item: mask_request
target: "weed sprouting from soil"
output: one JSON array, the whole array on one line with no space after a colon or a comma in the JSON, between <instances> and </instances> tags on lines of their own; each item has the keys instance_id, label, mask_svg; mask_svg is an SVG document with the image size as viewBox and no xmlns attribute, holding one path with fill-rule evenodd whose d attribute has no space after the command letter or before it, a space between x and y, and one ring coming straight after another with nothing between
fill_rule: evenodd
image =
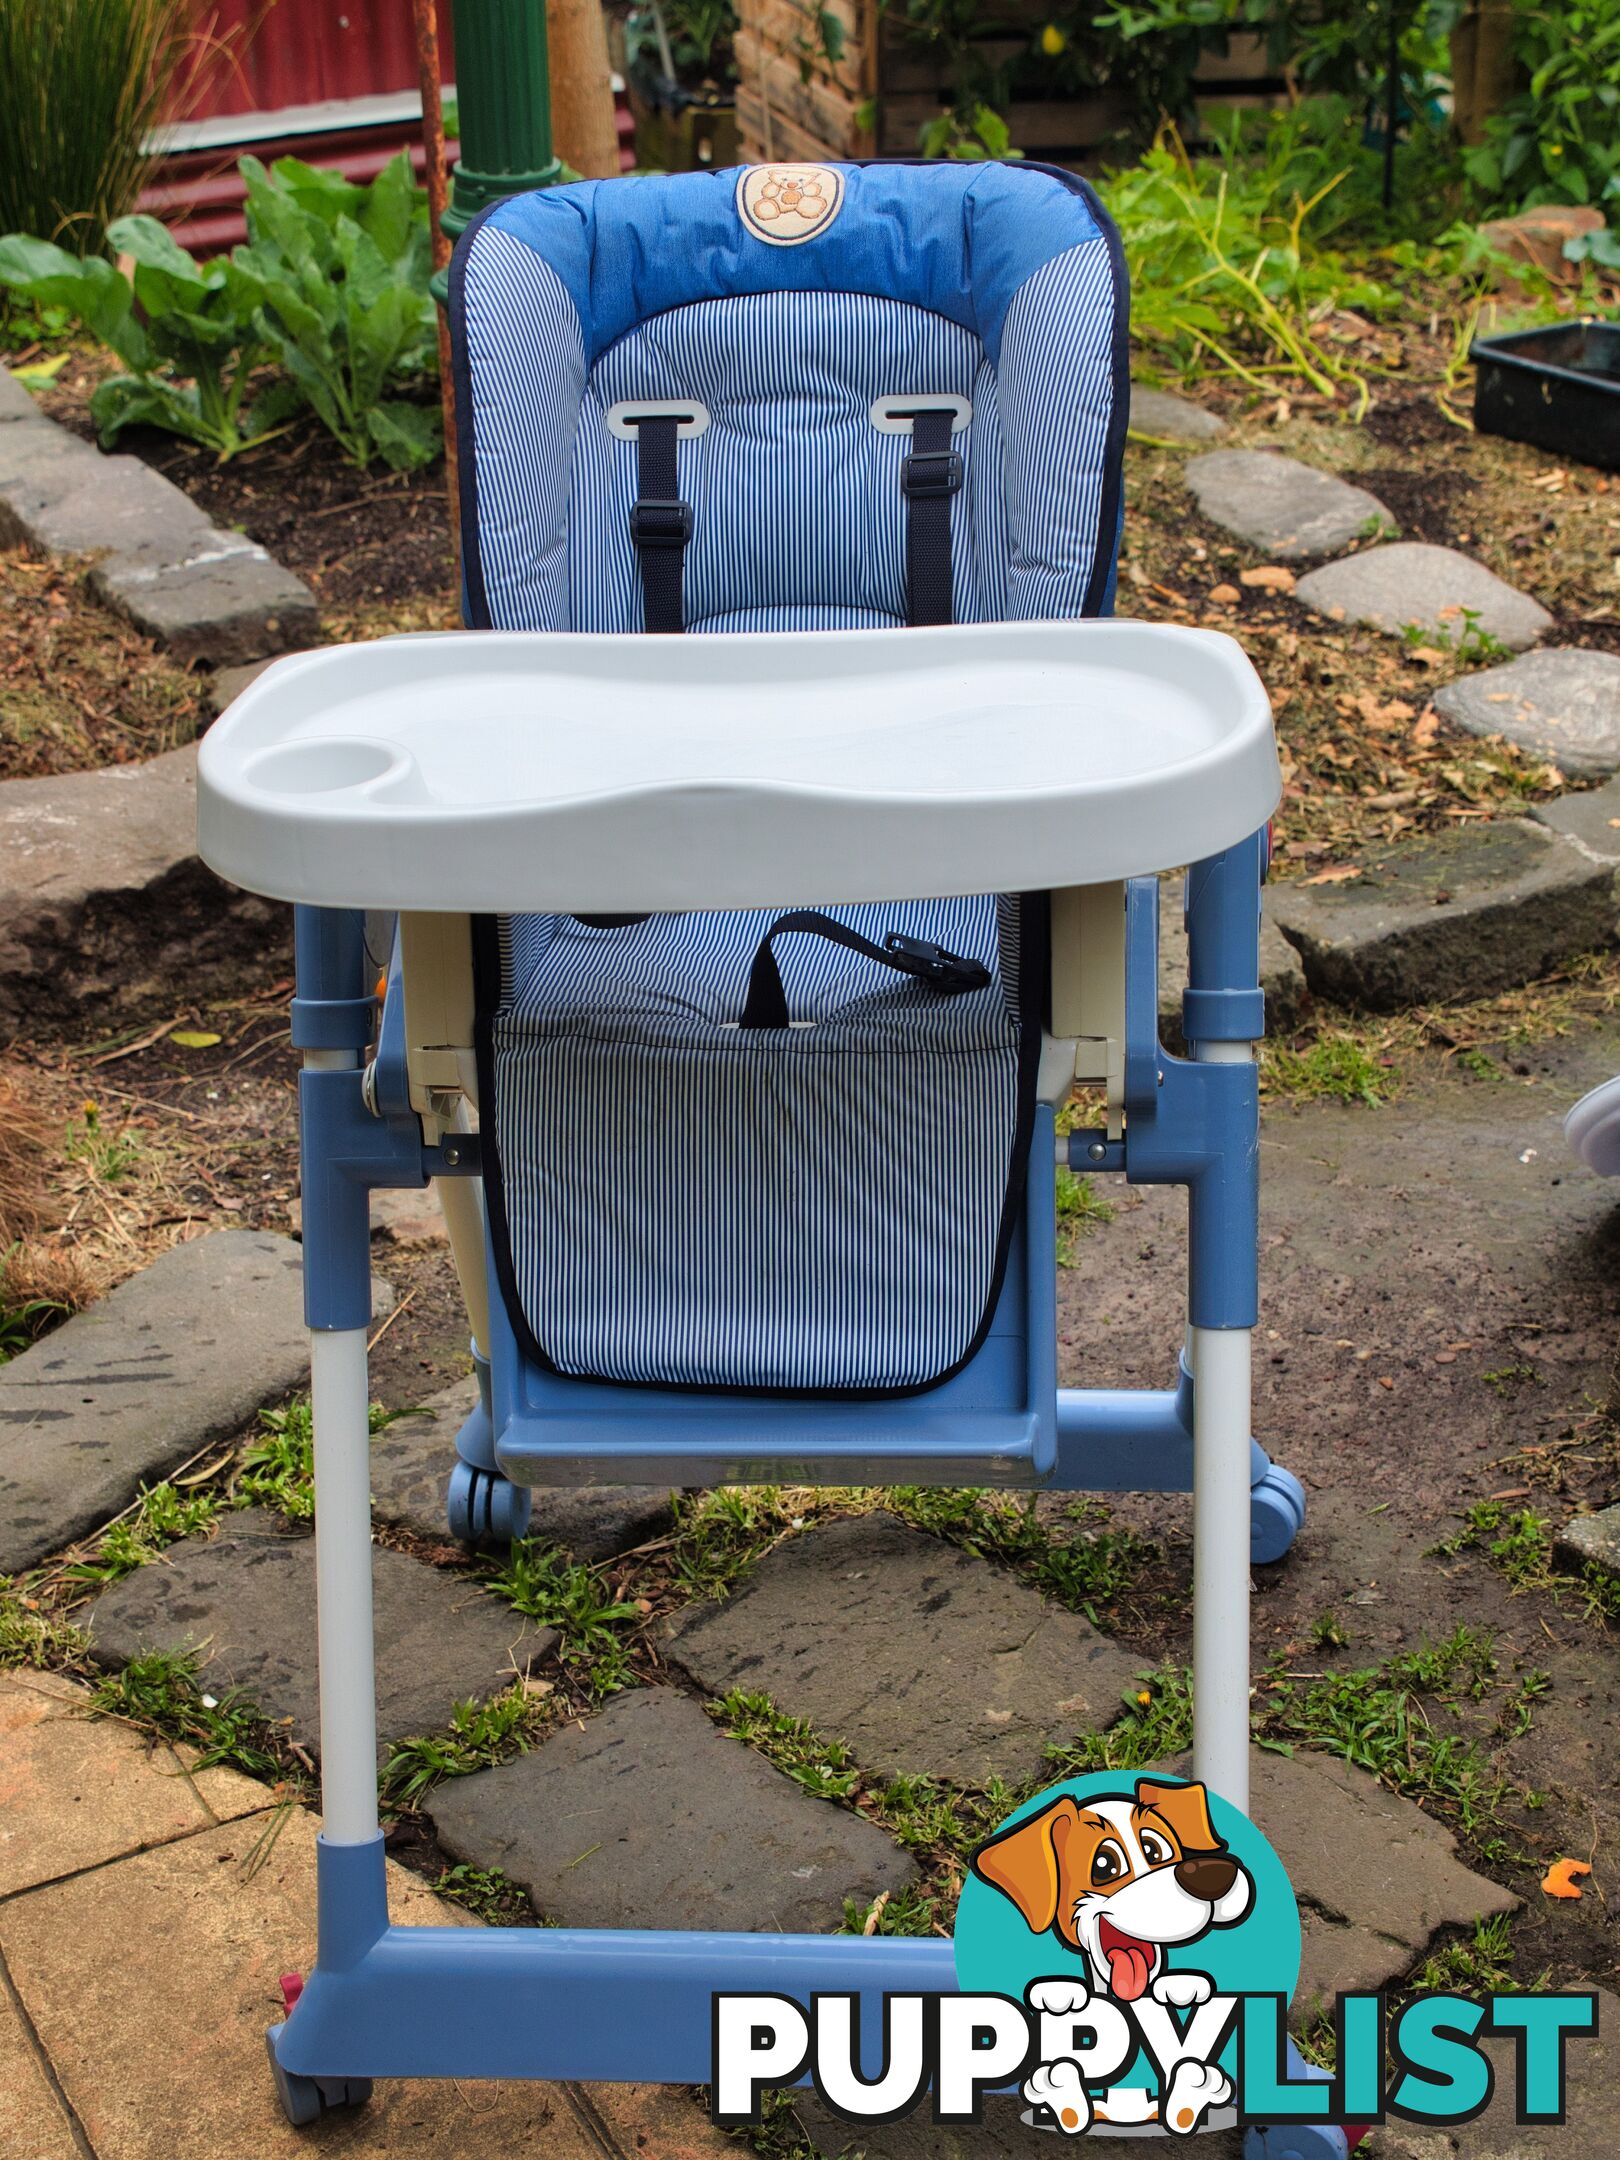
<instances>
[{"instance_id":1,"label":"weed sprouting from soil","mask_svg":"<svg viewBox=\"0 0 1620 2160\"><path fill-rule=\"evenodd\" d=\"M139 1656L118 1672L103 1675L93 1686L91 1699L94 1709L196 1750L196 1769L225 1765L267 1782L299 1781L300 1771L291 1770L264 1717L238 1689L216 1697L202 1685L196 1656L156 1651Z\"/></svg>"},{"instance_id":2,"label":"weed sprouting from soil","mask_svg":"<svg viewBox=\"0 0 1620 2160\"><path fill-rule=\"evenodd\" d=\"M1510 1508L1506 1502L1487 1500L1470 1507L1460 1530L1437 1549L1450 1556L1468 1550L1480 1550L1517 1593L1534 1592L1548 1596L1561 1607L1570 1598L1578 1600L1586 1620L1620 1624L1620 1585L1611 1573L1590 1561L1568 1571L1554 1568L1552 1523L1529 1507Z\"/></svg>"}]
</instances>

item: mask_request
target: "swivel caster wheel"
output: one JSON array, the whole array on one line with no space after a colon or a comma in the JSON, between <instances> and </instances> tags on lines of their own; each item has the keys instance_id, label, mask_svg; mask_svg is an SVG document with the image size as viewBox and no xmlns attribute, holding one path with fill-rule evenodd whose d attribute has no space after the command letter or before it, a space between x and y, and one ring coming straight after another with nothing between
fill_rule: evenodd
<instances>
[{"instance_id":1,"label":"swivel caster wheel","mask_svg":"<svg viewBox=\"0 0 1620 2160\"><path fill-rule=\"evenodd\" d=\"M360 2108L370 2099L373 2087L370 2078L316 2079L288 2072L281 2064L276 2049L276 2033L284 2028L275 2024L266 2030L266 2048L277 2095L288 2123L296 2128L306 2128L338 2109Z\"/></svg>"},{"instance_id":2,"label":"swivel caster wheel","mask_svg":"<svg viewBox=\"0 0 1620 2160\"><path fill-rule=\"evenodd\" d=\"M532 1509L532 1495L528 1487L519 1487L498 1473L481 1469L459 1459L451 1473L447 1501L447 1515L450 1535L477 1551L507 1546L527 1535Z\"/></svg>"},{"instance_id":3,"label":"swivel caster wheel","mask_svg":"<svg viewBox=\"0 0 1620 2160\"><path fill-rule=\"evenodd\" d=\"M1251 1562L1264 1565L1284 1558L1306 1517L1305 1491L1297 1478L1283 1466L1272 1462L1251 1489L1250 1518Z\"/></svg>"}]
</instances>

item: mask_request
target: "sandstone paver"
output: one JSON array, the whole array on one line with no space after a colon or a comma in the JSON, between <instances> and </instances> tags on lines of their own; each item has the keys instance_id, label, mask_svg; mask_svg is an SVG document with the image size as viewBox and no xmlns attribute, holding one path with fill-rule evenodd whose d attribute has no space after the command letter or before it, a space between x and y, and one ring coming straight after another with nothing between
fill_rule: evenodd
<instances>
[{"instance_id":1,"label":"sandstone paver","mask_svg":"<svg viewBox=\"0 0 1620 2160\"><path fill-rule=\"evenodd\" d=\"M132 1501L141 1482L160 1477L213 1440L238 1430L260 1407L300 1383L307 1370L300 1254L290 1239L246 1230L215 1232L170 1249L136 1275L0 1369L0 1572L16 1573L89 1532Z\"/></svg>"},{"instance_id":2,"label":"sandstone paver","mask_svg":"<svg viewBox=\"0 0 1620 2160\"><path fill-rule=\"evenodd\" d=\"M420 1414L396 1420L373 1442L372 1495L378 1517L434 1539L446 1537L445 1492L455 1456L455 1435L476 1401L477 1385L471 1378L429 1399ZM534 1488L530 1536L559 1546L582 1560L599 1561L627 1551L669 1526L672 1496L665 1486L590 1486Z\"/></svg>"},{"instance_id":3,"label":"sandstone paver","mask_svg":"<svg viewBox=\"0 0 1620 2160\"><path fill-rule=\"evenodd\" d=\"M75 2137L72 2123L16 1997L10 1988L0 1960L0 2160L84 2160L84 2150Z\"/></svg>"},{"instance_id":4,"label":"sandstone paver","mask_svg":"<svg viewBox=\"0 0 1620 2160\"><path fill-rule=\"evenodd\" d=\"M290 934L286 909L223 883L196 856L196 746L192 743L143 763L0 783L0 1024L16 1029L40 1021L82 1023L88 1011L147 1003L183 981L195 996L231 982L250 962L262 962Z\"/></svg>"},{"instance_id":5,"label":"sandstone paver","mask_svg":"<svg viewBox=\"0 0 1620 2160\"><path fill-rule=\"evenodd\" d=\"M1433 643L1443 640L1460 647L1469 626L1469 612L1476 618L1474 627L1516 651L1533 645L1553 627L1554 617L1533 598L1502 580L1474 559L1450 549L1420 542L1400 542L1373 548L1312 571L1299 581L1295 596L1320 616L1365 624L1397 636L1414 627Z\"/></svg>"},{"instance_id":6,"label":"sandstone paver","mask_svg":"<svg viewBox=\"0 0 1620 2160\"><path fill-rule=\"evenodd\" d=\"M1531 652L1501 666L1458 678L1435 692L1434 703L1443 716L1479 736L1501 735L1574 778L1606 778L1620 768L1620 656L1575 648L1548 648Z\"/></svg>"},{"instance_id":7,"label":"sandstone paver","mask_svg":"<svg viewBox=\"0 0 1620 2160\"><path fill-rule=\"evenodd\" d=\"M1480 997L1536 980L1561 961L1609 942L1614 926L1613 868L1530 820L1497 820L1397 842L1372 859L1356 879L1320 888L1285 880L1268 886L1267 911L1299 952L1312 993L1381 1010L1449 998Z\"/></svg>"},{"instance_id":8,"label":"sandstone paver","mask_svg":"<svg viewBox=\"0 0 1620 2160\"><path fill-rule=\"evenodd\" d=\"M1140 1663L1078 1615L1045 1603L1037 1592L1000 1567L878 1514L833 1523L791 1539L764 1559L744 1586L723 1604L689 1607L668 1625L669 1654L713 1695L735 1688L764 1693L783 1712L808 1719L825 1737L847 1741L856 1762L870 1774L926 1774L979 1785L995 1774L1014 1782L1041 1771L1046 1744L1111 1724Z\"/></svg>"},{"instance_id":9,"label":"sandstone paver","mask_svg":"<svg viewBox=\"0 0 1620 2160\"><path fill-rule=\"evenodd\" d=\"M278 1975L312 1963L315 1913L314 1820L291 1823L254 1873L244 1869L251 1838L242 1828L213 1830L0 1905L0 1942L15 1985L98 2160L306 2160L312 2150L341 2151L360 2160L510 2160L514 2153L543 2153L548 2160L721 2160L737 2151L684 2093L644 2088L384 2081L368 2106L311 2134L287 2126L274 2099L264 2054L263 2029L281 2015ZM390 1866L391 1915L403 1924L476 1925L403 1870Z\"/></svg>"},{"instance_id":10,"label":"sandstone paver","mask_svg":"<svg viewBox=\"0 0 1620 2160\"><path fill-rule=\"evenodd\" d=\"M89 1689L59 1676L23 1670L0 1676L0 1898L269 1806L266 1788L223 1768L197 1769L186 1755L161 1741L149 1740L123 1724L91 1715Z\"/></svg>"},{"instance_id":11,"label":"sandstone paver","mask_svg":"<svg viewBox=\"0 0 1620 2160\"><path fill-rule=\"evenodd\" d=\"M1395 530L1395 520L1384 505L1369 491L1278 452L1233 449L1210 452L1188 462L1184 476L1204 516L1279 561L1294 562L1334 553L1359 538Z\"/></svg>"},{"instance_id":12,"label":"sandstone paver","mask_svg":"<svg viewBox=\"0 0 1620 2160\"><path fill-rule=\"evenodd\" d=\"M1133 383L1131 387L1130 423L1132 427L1148 435L1178 442L1210 441L1226 433L1226 422L1207 408L1174 394Z\"/></svg>"},{"instance_id":13,"label":"sandstone paver","mask_svg":"<svg viewBox=\"0 0 1620 2160\"><path fill-rule=\"evenodd\" d=\"M311 1536L290 1531L267 1511L252 1509L230 1518L215 1537L188 1539L100 1595L85 1617L98 1661L116 1667L149 1650L198 1653L212 1693L238 1689L265 1716L313 1753L320 1743L316 1674L315 1553ZM456 1702L494 1694L555 1647L555 1632L537 1627L468 1580L396 1551L376 1549L373 1554L379 1736L383 1743L443 1728Z\"/></svg>"},{"instance_id":14,"label":"sandstone paver","mask_svg":"<svg viewBox=\"0 0 1620 2160\"><path fill-rule=\"evenodd\" d=\"M804 1791L747 1747L721 1732L695 1701L672 1687L651 1687L621 1695L583 1725L569 1724L525 1756L434 1788L427 1805L442 1843L458 1858L501 1869L525 1888L544 1917L568 1926L713 1928L752 1931L832 1931L841 1924L846 1897L866 1906L883 1890L897 1891L914 1877L914 1865L877 1826Z\"/></svg>"}]
</instances>

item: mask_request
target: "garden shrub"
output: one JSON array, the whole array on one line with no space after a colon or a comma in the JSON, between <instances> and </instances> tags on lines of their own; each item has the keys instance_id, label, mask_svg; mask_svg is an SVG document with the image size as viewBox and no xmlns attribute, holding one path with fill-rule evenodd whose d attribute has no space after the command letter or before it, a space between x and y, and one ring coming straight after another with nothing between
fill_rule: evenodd
<instances>
[{"instance_id":1,"label":"garden shrub","mask_svg":"<svg viewBox=\"0 0 1620 2160\"><path fill-rule=\"evenodd\" d=\"M1506 209L1552 203L1599 205L1613 218L1620 214L1620 9L1615 0L1517 0L1514 12L1514 54L1522 87L1506 108L1488 120L1484 143L1464 153L1468 177L1489 205Z\"/></svg>"},{"instance_id":2,"label":"garden shrub","mask_svg":"<svg viewBox=\"0 0 1620 2160\"><path fill-rule=\"evenodd\" d=\"M424 465L438 452L439 413L388 393L437 367L436 317L427 288L432 256L424 199L402 151L367 188L285 157L269 172L254 158L243 158L250 245L201 265L153 218L137 215L114 220L107 241L134 266L129 277L101 255L79 258L53 243L15 232L0 240L0 282L33 306L66 308L129 370L103 381L92 394L91 414L106 448L132 423L151 424L211 448L222 461L277 431L307 404L360 466L379 458L397 470Z\"/></svg>"}]
</instances>

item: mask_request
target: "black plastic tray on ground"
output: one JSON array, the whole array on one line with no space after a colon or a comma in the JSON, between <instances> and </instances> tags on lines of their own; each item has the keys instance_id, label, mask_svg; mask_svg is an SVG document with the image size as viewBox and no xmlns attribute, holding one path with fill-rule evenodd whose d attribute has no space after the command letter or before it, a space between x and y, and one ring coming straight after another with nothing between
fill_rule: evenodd
<instances>
[{"instance_id":1,"label":"black plastic tray on ground","mask_svg":"<svg viewBox=\"0 0 1620 2160\"><path fill-rule=\"evenodd\" d=\"M1620 323L1582 320L1474 340L1470 356L1478 369L1473 417L1477 431L1529 443L1578 462L1620 470Z\"/></svg>"}]
</instances>

